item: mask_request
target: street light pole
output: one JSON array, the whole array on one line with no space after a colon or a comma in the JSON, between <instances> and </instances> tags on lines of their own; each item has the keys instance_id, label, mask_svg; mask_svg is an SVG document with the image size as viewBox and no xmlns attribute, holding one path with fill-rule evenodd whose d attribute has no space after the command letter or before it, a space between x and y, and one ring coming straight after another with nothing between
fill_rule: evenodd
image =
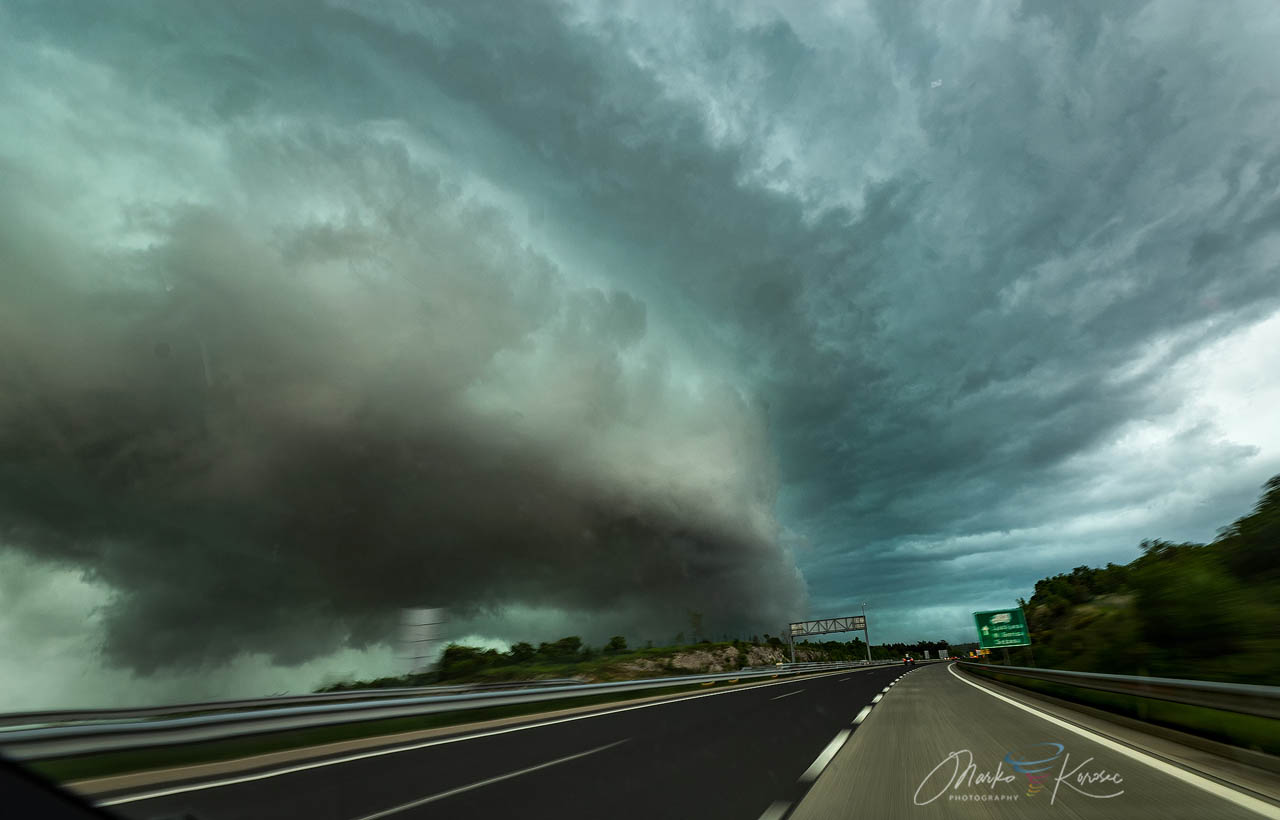
<instances>
[{"instance_id":1,"label":"street light pole","mask_svg":"<svg viewBox=\"0 0 1280 820\"><path fill-rule=\"evenodd\" d=\"M865 612L866 604L865 601L862 605L862 612L864 624L864 638L866 643L867 661L870 662L871 660L869 633L867 626Z\"/></svg>"}]
</instances>

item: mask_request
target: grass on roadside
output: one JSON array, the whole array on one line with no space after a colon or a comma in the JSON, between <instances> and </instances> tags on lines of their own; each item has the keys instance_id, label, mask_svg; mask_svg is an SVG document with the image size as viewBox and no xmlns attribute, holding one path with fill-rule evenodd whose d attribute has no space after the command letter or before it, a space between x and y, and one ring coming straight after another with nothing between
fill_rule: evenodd
<instances>
[{"instance_id":1,"label":"grass on roadside","mask_svg":"<svg viewBox=\"0 0 1280 820\"><path fill-rule=\"evenodd\" d=\"M1280 754L1280 721L1216 709L1177 703L1138 696L1101 691L1003 674L995 670L967 667L965 671L973 671L1006 684L1042 693L1235 746L1271 754Z\"/></svg>"}]
</instances>

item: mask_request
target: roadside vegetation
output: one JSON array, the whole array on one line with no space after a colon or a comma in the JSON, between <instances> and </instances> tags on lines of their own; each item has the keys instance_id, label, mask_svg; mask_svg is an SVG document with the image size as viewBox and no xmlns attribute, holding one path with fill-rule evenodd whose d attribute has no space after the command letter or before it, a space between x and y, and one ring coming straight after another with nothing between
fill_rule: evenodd
<instances>
[{"instance_id":1,"label":"roadside vegetation","mask_svg":"<svg viewBox=\"0 0 1280 820\"><path fill-rule=\"evenodd\" d=\"M1263 717L1118 693L1113 693L1001 674L997 665L976 669L978 674L1004 683L1135 719L1203 737L1218 742L1272 755L1280 754L1280 731L1275 720Z\"/></svg>"},{"instance_id":2,"label":"roadside vegetation","mask_svg":"<svg viewBox=\"0 0 1280 820\"><path fill-rule=\"evenodd\" d=\"M1280 475L1265 483L1263 493L1254 510L1223 529L1212 543L1202 544L1151 540L1142 542L1142 555L1126 565L1109 564L1103 568L1077 567L1071 572L1038 581L1030 601L1021 601L1031 633L1032 647L1010 650L1010 663L1063 669L1274 685L1280 681Z\"/></svg>"},{"instance_id":3,"label":"roadside vegetation","mask_svg":"<svg viewBox=\"0 0 1280 820\"><path fill-rule=\"evenodd\" d=\"M791 660L787 644L776 635L714 642L706 639L695 643L632 648L624 636L614 636L602 647L587 646L579 636L569 636L553 642L515 644L506 652L451 643L446 649L436 671L424 674L337 683L318 690L326 692L445 683L495 683L511 681L568 678L586 681L607 681L736 671L744 667L770 665ZM866 643L857 639L850 641L796 642L797 662L830 662L866 660ZM936 652L947 647L946 641L909 644L872 645L872 660L898 659L908 652L922 658L924 649Z\"/></svg>"}]
</instances>

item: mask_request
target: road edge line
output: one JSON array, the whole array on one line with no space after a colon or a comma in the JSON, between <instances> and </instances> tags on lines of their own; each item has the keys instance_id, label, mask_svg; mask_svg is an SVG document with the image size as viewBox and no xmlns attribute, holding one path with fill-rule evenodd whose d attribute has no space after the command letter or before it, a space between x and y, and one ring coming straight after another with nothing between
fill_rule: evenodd
<instances>
[{"instance_id":1,"label":"road edge line","mask_svg":"<svg viewBox=\"0 0 1280 820\"><path fill-rule=\"evenodd\" d=\"M847 729L841 729L799 778L799 783L808 784L815 782L829 764L843 747L853 733Z\"/></svg>"},{"instance_id":2,"label":"road edge line","mask_svg":"<svg viewBox=\"0 0 1280 820\"><path fill-rule=\"evenodd\" d=\"M981 691L986 694L1105 747L1200 789L1272 820L1280 820L1280 809L1236 790L1117 742L1105 736L1040 711L961 676L954 669L955 664L949 664L947 670L957 680Z\"/></svg>"}]
</instances>

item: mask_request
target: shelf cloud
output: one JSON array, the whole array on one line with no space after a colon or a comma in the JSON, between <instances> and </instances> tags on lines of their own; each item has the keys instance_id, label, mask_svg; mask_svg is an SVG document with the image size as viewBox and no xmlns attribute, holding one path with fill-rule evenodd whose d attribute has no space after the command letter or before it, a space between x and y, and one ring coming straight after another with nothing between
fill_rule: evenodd
<instances>
[{"instance_id":1,"label":"shelf cloud","mask_svg":"<svg viewBox=\"0 0 1280 820\"><path fill-rule=\"evenodd\" d=\"M98 4L11 2L0 11L0 549L15 572L88 601L89 665L154 679L253 662L315 678L328 659L383 652L402 606L446 607L460 627L504 641L611 632L667 640L701 612L708 636L777 632L789 617L846 615L869 600L876 640L965 639L968 611L1010 603L1046 574L1133 556L1140 538L1205 539L1249 507L1264 479L1280 470L1280 441L1265 420L1278 392L1280 215L1274 7L1244 3L1195 22L1171 5L1022 3L983 9L872 2L777 8L763 4L424 3ZM17 657L43 603L14 593L0 620Z\"/></svg>"}]
</instances>

